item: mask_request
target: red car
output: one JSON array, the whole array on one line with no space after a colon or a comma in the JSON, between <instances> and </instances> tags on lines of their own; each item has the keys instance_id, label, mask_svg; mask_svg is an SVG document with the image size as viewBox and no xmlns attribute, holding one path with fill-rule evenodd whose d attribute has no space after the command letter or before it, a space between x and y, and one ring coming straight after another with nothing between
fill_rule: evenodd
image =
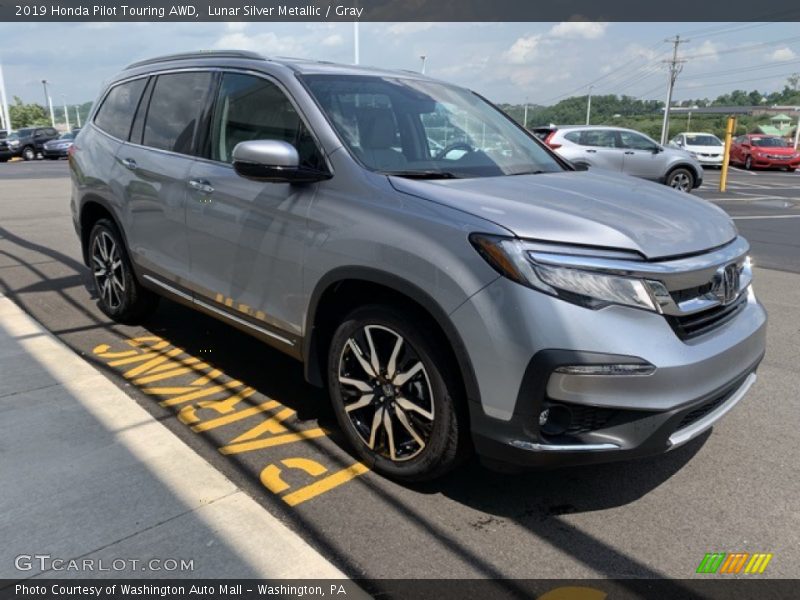
<instances>
[{"instance_id":1,"label":"red car","mask_svg":"<svg viewBox=\"0 0 800 600\"><path fill-rule=\"evenodd\" d=\"M749 134L734 138L730 151L730 163L743 165L745 169L760 168L784 168L792 172L800 166L800 154L790 145L786 141L779 137L755 134Z\"/></svg>"}]
</instances>

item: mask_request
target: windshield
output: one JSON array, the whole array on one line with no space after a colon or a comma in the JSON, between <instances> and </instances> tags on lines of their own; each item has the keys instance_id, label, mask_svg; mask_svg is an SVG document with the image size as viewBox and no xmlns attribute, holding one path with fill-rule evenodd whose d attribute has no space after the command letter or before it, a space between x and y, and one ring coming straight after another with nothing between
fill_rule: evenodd
<instances>
[{"instance_id":1,"label":"windshield","mask_svg":"<svg viewBox=\"0 0 800 600\"><path fill-rule=\"evenodd\" d=\"M752 138L751 142L753 146L770 147L787 147L788 144L781 138L769 137L763 138Z\"/></svg>"},{"instance_id":2,"label":"windshield","mask_svg":"<svg viewBox=\"0 0 800 600\"><path fill-rule=\"evenodd\" d=\"M370 169L385 173L413 177L457 177L462 178L564 171L563 167L548 152L494 107L476 95L464 89L426 80L356 75L306 75L303 79L341 138L355 156Z\"/></svg>"},{"instance_id":3,"label":"windshield","mask_svg":"<svg viewBox=\"0 0 800 600\"><path fill-rule=\"evenodd\" d=\"M58 139L65 140L70 140L74 139L75 135L75 134L70 132L66 132L66 133L61 134Z\"/></svg>"},{"instance_id":4,"label":"windshield","mask_svg":"<svg viewBox=\"0 0 800 600\"><path fill-rule=\"evenodd\" d=\"M722 146L722 142L715 136L707 134L690 134L686 136L686 144L692 146Z\"/></svg>"},{"instance_id":5,"label":"windshield","mask_svg":"<svg viewBox=\"0 0 800 600\"><path fill-rule=\"evenodd\" d=\"M19 133L15 131L9 134L8 137L9 140L19 140Z\"/></svg>"}]
</instances>

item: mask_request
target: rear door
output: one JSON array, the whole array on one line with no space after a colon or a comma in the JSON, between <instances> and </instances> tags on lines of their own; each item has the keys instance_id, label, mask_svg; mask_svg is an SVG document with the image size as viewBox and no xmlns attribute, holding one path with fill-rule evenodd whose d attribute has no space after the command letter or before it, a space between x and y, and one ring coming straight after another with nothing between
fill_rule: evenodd
<instances>
[{"instance_id":1,"label":"rear door","mask_svg":"<svg viewBox=\"0 0 800 600\"><path fill-rule=\"evenodd\" d=\"M614 171L621 171L623 167L623 150L619 147L619 141L616 131L608 129L587 129L582 131L580 139L580 144L584 147L583 152L586 162L593 166Z\"/></svg>"},{"instance_id":2,"label":"rear door","mask_svg":"<svg viewBox=\"0 0 800 600\"><path fill-rule=\"evenodd\" d=\"M195 156L195 144L198 127L210 97L214 76L208 71L190 71L185 72L161 74L152 78L138 108L136 119L131 129L130 140L119 149L117 156L121 173L120 182L125 196L128 213L128 241L133 259L158 280L166 280L182 286L186 285L190 264L186 227L187 177Z\"/></svg>"},{"instance_id":3,"label":"rear door","mask_svg":"<svg viewBox=\"0 0 800 600\"><path fill-rule=\"evenodd\" d=\"M632 131L620 131L619 136L624 152L624 160L623 169L626 174L652 180L656 180L665 175L666 169L666 160L664 154L656 143L643 135Z\"/></svg>"},{"instance_id":4,"label":"rear door","mask_svg":"<svg viewBox=\"0 0 800 600\"><path fill-rule=\"evenodd\" d=\"M198 297L204 297L219 310L239 313L240 317L268 331L280 331L280 337L293 342L293 334L299 334L303 313L303 303L299 301L302 289L303 259L308 232L306 215L319 184L264 183L246 179L238 175L232 167L232 151L239 142L254 140L280 140L293 144L298 151L301 165L326 171L324 158L292 101L276 83L266 77L228 71L221 76L204 152L207 159L195 161L186 177L188 186L187 223L192 265L191 269L192 289Z\"/></svg>"}]
</instances>

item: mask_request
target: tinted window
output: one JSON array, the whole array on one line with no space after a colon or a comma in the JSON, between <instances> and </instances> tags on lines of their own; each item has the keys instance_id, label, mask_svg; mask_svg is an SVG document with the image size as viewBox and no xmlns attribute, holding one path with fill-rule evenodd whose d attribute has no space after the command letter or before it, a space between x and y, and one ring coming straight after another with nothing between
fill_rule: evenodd
<instances>
[{"instance_id":1,"label":"tinted window","mask_svg":"<svg viewBox=\"0 0 800 600\"><path fill-rule=\"evenodd\" d=\"M579 131L572 131L565 134L564 133L564 138L569 141L575 143L580 143L580 138L581 132Z\"/></svg>"},{"instance_id":2,"label":"tinted window","mask_svg":"<svg viewBox=\"0 0 800 600\"><path fill-rule=\"evenodd\" d=\"M611 130L587 130L582 132L581 143L586 146L603 147L616 147L616 133Z\"/></svg>"},{"instance_id":3,"label":"tinted window","mask_svg":"<svg viewBox=\"0 0 800 600\"><path fill-rule=\"evenodd\" d=\"M644 136L640 134L632 132L622 131L620 135L623 147L633 149L648 150L652 151L655 147L655 143Z\"/></svg>"},{"instance_id":4,"label":"tinted window","mask_svg":"<svg viewBox=\"0 0 800 600\"><path fill-rule=\"evenodd\" d=\"M721 146L722 143L716 136L704 134L688 134L686 137L687 143L688 145L699 146Z\"/></svg>"},{"instance_id":5,"label":"tinted window","mask_svg":"<svg viewBox=\"0 0 800 600\"><path fill-rule=\"evenodd\" d=\"M191 153L197 123L201 116L212 81L212 74L205 72L192 72L158 76L150 101L145 124L143 144L154 148L187 154Z\"/></svg>"},{"instance_id":6,"label":"tinted window","mask_svg":"<svg viewBox=\"0 0 800 600\"><path fill-rule=\"evenodd\" d=\"M140 79L115 86L107 95L94 121L99 128L111 135L120 139L127 140L135 110L146 81L145 79Z\"/></svg>"},{"instance_id":7,"label":"tinted window","mask_svg":"<svg viewBox=\"0 0 800 600\"><path fill-rule=\"evenodd\" d=\"M224 74L220 88L212 120L210 157L221 162L231 162L233 149L239 142L255 140L278 140L290 143L298 150L301 166L317 169L324 169L325 165L313 139L291 102L276 85L262 78L239 74Z\"/></svg>"},{"instance_id":8,"label":"tinted window","mask_svg":"<svg viewBox=\"0 0 800 600\"><path fill-rule=\"evenodd\" d=\"M770 137L766 137L762 138L752 138L752 145L760 147L788 147L787 142L780 138Z\"/></svg>"}]
</instances>

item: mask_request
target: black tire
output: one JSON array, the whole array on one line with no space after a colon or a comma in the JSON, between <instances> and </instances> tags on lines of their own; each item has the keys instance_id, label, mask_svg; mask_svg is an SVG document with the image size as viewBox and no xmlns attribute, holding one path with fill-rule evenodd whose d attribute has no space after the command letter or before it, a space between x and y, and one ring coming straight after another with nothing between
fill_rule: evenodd
<instances>
[{"instance_id":1,"label":"black tire","mask_svg":"<svg viewBox=\"0 0 800 600\"><path fill-rule=\"evenodd\" d=\"M31 146L26 146L21 153L23 160L27 161L36 160L36 153Z\"/></svg>"},{"instance_id":2,"label":"black tire","mask_svg":"<svg viewBox=\"0 0 800 600\"><path fill-rule=\"evenodd\" d=\"M796 168L792 167L788 167L787 170L787 172L795 172L796 170Z\"/></svg>"},{"instance_id":3,"label":"black tire","mask_svg":"<svg viewBox=\"0 0 800 600\"><path fill-rule=\"evenodd\" d=\"M89 264L98 297L98 305L102 312L115 321L127 324L134 324L142 320L156 309L158 302L158 296L142 287L137 280L121 236L115 224L110 219L102 218L96 222L90 233L88 249Z\"/></svg>"},{"instance_id":4,"label":"black tire","mask_svg":"<svg viewBox=\"0 0 800 600\"><path fill-rule=\"evenodd\" d=\"M745 160L744 163L744 168L747 170L752 170L752 160L751 156L748 155Z\"/></svg>"},{"instance_id":5,"label":"black tire","mask_svg":"<svg viewBox=\"0 0 800 600\"><path fill-rule=\"evenodd\" d=\"M679 167L669 172L666 178L666 184L676 190L688 193L694 188L695 179L695 175L689 168Z\"/></svg>"},{"instance_id":6,"label":"black tire","mask_svg":"<svg viewBox=\"0 0 800 600\"><path fill-rule=\"evenodd\" d=\"M0 163L3 163L8 162L9 159L7 158L0 158Z\"/></svg>"},{"instance_id":7,"label":"black tire","mask_svg":"<svg viewBox=\"0 0 800 600\"><path fill-rule=\"evenodd\" d=\"M336 417L347 439L363 462L377 472L394 479L408 482L434 479L454 469L468 454L467 423L463 413L464 402L460 396L460 382L448 356L407 312L388 306L370 305L355 310L346 316L333 335L328 354L328 384ZM372 377L359 360L351 343L369 352L360 356L372 368L372 347L381 370L378 377ZM340 382L340 373L345 379L357 381L360 387ZM416 370L416 374L405 382L401 380ZM353 404L363 403L366 399L369 403L354 409ZM398 337L403 341L395 352ZM387 415L390 427L385 426ZM391 358L396 355L393 368ZM366 339L367 332L373 344Z\"/></svg>"}]
</instances>

